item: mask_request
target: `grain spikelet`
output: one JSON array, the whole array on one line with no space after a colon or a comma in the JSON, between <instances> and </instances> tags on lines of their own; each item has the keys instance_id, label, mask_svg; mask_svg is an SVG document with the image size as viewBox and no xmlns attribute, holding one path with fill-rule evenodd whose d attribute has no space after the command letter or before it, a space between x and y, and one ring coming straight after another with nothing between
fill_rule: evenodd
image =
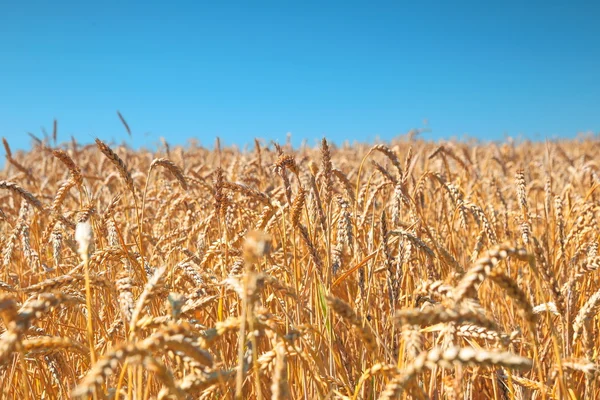
<instances>
[{"instance_id":1,"label":"grain spikelet","mask_svg":"<svg viewBox=\"0 0 600 400\"><path fill-rule=\"evenodd\" d=\"M22 289L23 293L36 293L51 292L69 286L77 285L85 280L85 276L82 274L69 274L61 276L55 278L51 278ZM104 276L98 275L90 275L90 283L95 286L106 288L110 290L112 286Z\"/></svg>"},{"instance_id":2,"label":"grain spikelet","mask_svg":"<svg viewBox=\"0 0 600 400\"><path fill-rule=\"evenodd\" d=\"M126 165L123 161L110 147L100 140L101 139L96 138L95 141L97 146L100 150L116 168L128 188L135 197L135 192L134 183L131 174L128 170Z\"/></svg>"},{"instance_id":3,"label":"grain spikelet","mask_svg":"<svg viewBox=\"0 0 600 400\"><path fill-rule=\"evenodd\" d=\"M322 175L325 181L325 190L324 201L325 205L329 205L333 197L333 168L331 160L331 154L329 146L326 139L324 137L321 142L321 153L322 163L321 161L322 169Z\"/></svg>"},{"instance_id":4,"label":"grain spikelet","mask_svg":"<svg viewBox=\"0 0 600 400\"><path fill-rule=\"evenodd\" d=\"M496 270L494 270L489 276L492 281L503 289L503 292L515 302L522 312L524 317L530 324L534 324L537 319L536 315L533 311L533 307L529 301L527 296L521 288L516 283L516 282L506 275Z\"/></svg>"},{"instance_id":5,"label":"grain spikelet","mask_svg":"<svg viewBox=\"0 0 600 400\"><path fill-rule=\"evenodd\" d=\"M82 344L75 341L70 338L60 337L41 336L39 337L30 338L22 341L21 345L24 351L28 353L42 353L47 354L57 350L64 349L73 350L82 355L87 357L90 353L88 348Z\"/></svg>"},{"instance_id":6,"label":"grain spikelet","mask_svg":"<svg viewBox=\"0 0 600 400\"><path fill-rule=\"evenodd\" d=\"M15 194L16 194L22 198L38 210L42 211L44 207L43 206L40 200L31 193L21 187L13 182L9 182L4 180L0 180L0 189L5 189L10 191Z\"/></svg>"},{"instance_id":7,"label":"grain spikelet","mask_svg":"<svg viewBox=\"0 0 600 400\"><path fill-rule=\"evenodd\" d=\"M494 267L502 260L510 256L516 257L517 259L529 261L530 257L525 249L513 247L508 245L500 245L488 251L487 255L479 259L475 264L465 275L458 284L454 294L454 298L458 303L467 296L468 292L476 288L476 285L480 284L488 275L490 275Z\"/></svg>"},{"instance_id":8,"label":"grain spikelet","mask_svg":"<svg viewBox=\"0 0 600 400\"><path fill-rule=\"evenodd\" d=\"M374 146L370 149L369 153L374 152L379 152L387 157L397 169L399 175L402 176L403 172L402 167L400 161L394 151L387 146L382 144L379 144Z\"/></svg>"},{"instance_id":9,"label":"grain spikelet","mask_svg":"<svg viewBox=\"0 0 600 400\"><path fill-rule=\"evenodd\" d=\"M181 168L171 161L165 158L157 158L152 161L150 165L150 171L151 171L158 166L162 167L166 169L176 178L183 190L187 190L188 186L185 177L182 172Z\"/></svg>"},{"instance_id":10,"label":"grain spikelet","mask_svg":"<svg viewBox=\"0 0 600 400\"><path fill-rule=\"evenodd\" d=\"M290 399L291 397L287 380L287 370L286 349L284 344L280 342L276 347L276 360L271 387L272 395L272 400L277 400Z\"/></svg>"},{"instance_id":11,"label":"grain spikelet","mask_svg":"<svg viewBox=\"0 0 600 400\"><path fill-rule=\"evenodd\" d=\"M421 353L408 367L403 370L390 381L381 395L379 400L397 399L403 392L405 388L414 378L418 374L425 369L431 369L436 366L449 369L456 365L471 366L501 366L506 368L526 370L531 368L532 364L531 360L511 353L505 352L477 350L473 348L467 348L451 347L444 350L436 347L428 351Z\"/></svg>"},{"instance_id":12,"label":"grain spikelet","mask_svg":"<svg viewBox=\"0 0 600 400\"><path fill-rule=\"evenodd\" d=\"M304 189L301 187L298 192L295 198L291 208L291 216L292 226L297 227L300 222L300 220L304 206L306 193Z\"/></svg>"},{"instance_id":13,"label":"grain spikelet","mask_svg":"<svg viewBox=\"0 0 600 400\"><path fill-rule=\"evenodd\" d=\"M578 312L573 324L573 345L580 335L581 331L585 324L589 322L592 317L596 312L597 309L600 304L600 290L598 290L591 295L583 306Z\"/></svg>"},{"instance_id":14,"label":"grain spikelet","mask_svg":"<svg viewBox=\"0 0 600 400\"><path fill-rule=\"evenodd\" d=\"M76 165L72 158L65 151L58 149L52 150L52 154L66 166L69 170L71 174L73 181L77 186L81 186L83 179L80 168Z\"/></svg>"},{"instance_id":15,"label":"grain spikelet","mask_svg":"<svg viewBox=\"0 0 600 400\"><path fill-rule=\"evenodd\" d=\"M22 335L26 332L34 321L53 308L61 304L66 305L76 303L81 303L81 299L57 293L48 294L42 294L30 299L22 306L8 325L6 333L0 338L0 365L8 361L9 356L15 348L17 344L21 339ZM8 305L10 308L10 301Z\"/></svg>"},{"instance_id":16,"label":"grain spikelet","mask_svg":"<svg viewBox=\"0 0 600 400\"><path fill-rule=\"evenodd\" d=\"M152 298L156 293L160 286L161 281L166 270L166 266L162 266L156 270L153 276L149 280L147 284L145 285L144 290L138 299L134 310L131 317L130 326L130 331L134 333L135 329L137 320L144 308L152 299Z\"/></svg>"},{"instance_id":17,"label":"grain spikelet","mask_svg":"<svg viewBox=\"0 0 600 400\"><path fill-rule=\"evenodd\" d=\"M253 198L270 207L271 207L271 203L270 199L268 195L264 193L244 185L237 183L227 182L223 182L223 187L227 188L231 190L239 192L248 197Z\"/></svg>"},{"instance_id":18,"label":"grain spikelet","mask_svg":"<svg viewBox=\"0 0 600 400\"><path fill-rule=\"evenodd\" d=\"M338 298L330 296L327 296L327 303L336 313L353 326L354 329L358 332L366 347L371 353L375 353L377 350L377 342L373 333L369 325L364 322L347 303Z\"/></svg>"},{"instance_id":19,"label":"grain spikelet","mask_svg":"<svg viewBox=\"0 0 600 400\"><path fill-rule=\"evenodd\" d=\"M497 324L477 311L465 307L461 307L457 309L450 309L440 305L433 306L424 310L414 309L397 310L395 317L395 323L402 325L433 325L439 323L447 323L451 322L462 323L470 323L492 330L498 329Z\"/></svg>"}]
</instances>

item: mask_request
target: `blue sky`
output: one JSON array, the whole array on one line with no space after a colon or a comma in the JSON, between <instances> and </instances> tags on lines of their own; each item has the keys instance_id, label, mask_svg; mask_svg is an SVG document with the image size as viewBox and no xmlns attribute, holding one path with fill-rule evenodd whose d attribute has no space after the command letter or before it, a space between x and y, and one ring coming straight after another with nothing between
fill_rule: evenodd
<instances>
[{"instance_id":1,"label":"blue sky","mask_svg":"<svg viewBox=\"0 0 600 400\"><path fill-rule=\"evenodd\" d=\"M71 135L85 143L97 136L105 140L126 141L135 147L156 144L161 135L175 145L193 137L210 146L217 135L226 143L248 144L256 137L285 141L286 132L292 132L295 144L306 138L310 144L324 136L334 141L388 139L428 122L431 132L424 136L434 139L468 136L499 141L505 134L537 139L572 136L581 131L600 132L600 2L479 2L418 1L404 2L305 1L239 2L133 2L35 1L3 3L0 7L0 130L16 149L29 147L28 131L40 136L42 126L51 132L53 118L58 119L59 140L68 141ZM134 132L130 140L116 114L120 109Z\"/></svg>"}]
</instances>

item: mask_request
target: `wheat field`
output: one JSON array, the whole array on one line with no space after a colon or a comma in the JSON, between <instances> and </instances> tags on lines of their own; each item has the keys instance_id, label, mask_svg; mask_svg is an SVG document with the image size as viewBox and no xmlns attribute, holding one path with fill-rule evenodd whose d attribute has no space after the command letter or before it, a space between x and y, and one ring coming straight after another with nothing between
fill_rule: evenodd
<instances>
[{"instance_id":1,"label":"wheat field","mask_svg":"<svg viewBox=\"0 0 600 400\"><path fill-rule=\"evenodd\" d=\"M9 141L3 140L7 158L0 180L1 267L0 272L0 393L1 399L222 399L590 399L600 397L597 376L598 323L595 317L600 301L598 240L600 143L592 138L557 142L484 144L455 142L433 143L408 135L384 144L335 146L323 139L319 146L298 148L259 141L250 150L216 146L213 151L194 145L170 148L167 142L155 151L133 150L97 139L91 146L37 139L31 152L11 152Z\"/></svg>"}]
</instances>

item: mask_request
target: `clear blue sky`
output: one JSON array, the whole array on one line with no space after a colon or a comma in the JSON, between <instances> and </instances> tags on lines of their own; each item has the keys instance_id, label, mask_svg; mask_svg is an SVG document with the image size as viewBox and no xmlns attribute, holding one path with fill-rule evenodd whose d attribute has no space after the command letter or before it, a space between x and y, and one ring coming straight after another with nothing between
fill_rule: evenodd
<instances>
[{"instance_id":1,"label":"clear blue sky","mask_svg":"<svg viewBox=\"0 0 600 400\"><path fill-rule=\"evenodd\" d=\"M135 146L155 144L162 135L171 143L184 143L191 136L210 146L219 135L225 143L248 143L255 137L285 141L286 132L292 132L295 143L306 137L311 144L325 135L333 141L387 139L429 121L429 139L460 137L466 134L483 139L502 139L505 134L536 139L573 135L581 131L600 132L600 2L513 1L499 2L424 1L364 2L342 1L314 2L226 2L35 1L3 3L0 7L0 134L8 138L14 147L28 147L27 130L41 136L41 125L51 132L54 117L59 120L59 140L69 140L71 135L87 143L97 136L107 140L126 141ZM134 138L129 140L115 112L120 109L132 128Z\"/></svg>"}]
</instances>

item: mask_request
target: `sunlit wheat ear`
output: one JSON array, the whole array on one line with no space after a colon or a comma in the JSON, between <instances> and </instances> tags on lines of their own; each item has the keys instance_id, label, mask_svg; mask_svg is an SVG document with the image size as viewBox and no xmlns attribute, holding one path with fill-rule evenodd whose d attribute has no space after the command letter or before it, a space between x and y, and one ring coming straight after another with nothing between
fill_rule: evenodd
<instances>
[{"instance_id":1,"label":"sunlit wheat ear","mask_svg":"<svg viewBox=\"0 0 600 400\"><path fill-rule=\"evenodd\" d=\"M554 201L554 206L558 237L561 253L564 253L565 249L565 223L563 211L563 202L561 196L555 196Z\"/></svg>"},{"instance_id":2,"label":"sunlit wheat ear","mask_svg":"<svg viewBox=\"0 0 600 400\"><path fill-rule=\"evenodd\" d=\"M129 275L125 271L119 275L119 278L116 282L116 287L119 294L119 307L123 321L126 325L130 322L135 305L132 290L133 286L132 284L132 280Z\"/></svg>"},{"instance_id":3,"label":"sunlit wheat ear","mask_svg":"<svg viewBox=\"0 0 600 400\"><path fill-rule=\"evenodd\" d=\"M64 150L56 149L52 151L53 155L59 160L68 168L74 183L78 186L82 186L83 179L80 168L76 165L72 158Z\"/></svg>"},{"instance_id":4,"label":"sunlit wheat ear","mask_svg":"<svg viewBox=\"0 0 600 400\"><path fill-rule=\"evenodd\" d=\"M166 271L166 266L162 266L156 270L145 286L143 291L139 298L137 299L136 304L131 316L130 325L129 329L133 336L136 328L136 323L144 309L149 303L152 299L160 287L162 283L163 276Z\"/></svg>"},{"instance_id":5,"label":"sunlit wheat ear","mask_svg":"<svg viewBox=\"0 0 600 400\"><path fill-rule=\"evenodd\" d=\"M275 164L274 170L282 179L286 197L288 204L292 204L292 188L291 183L286 170L288 170L298 176L299 170L294 157L290 155L281 154Z\"/></svg>"},{"instance_id":6,"label":"sunlit wheat ear","mask_svg":"<svg viewBox=\"0 0 600 400\"><path fill-rule=\"evenodd\" d=\"M291 209L291 218L292 224L295 228L300 223L300 219L302 215L304 209L306 194L306 192L301 186L294 200Z\"/></svg>"},{"instance_id":7,"label":"sunlit wheat ear","mask_svg":"<svg viewBox=\"0 0 600 400\"><path fill-rule=\"evenodd\" d=\"M491 280L501 288L506 296L512 298L521 311L524 317L530 324L534 324L537 320L536 314L533 311L533 307L530 303L527 295L516 283L516 282L506 275L498 271L493 271L490 275Z\"/></svg>"},{"instance_id":8,"label":"sunlit wheat ear","mask_svg":"<svg viewBox=\"0 0 600 400\"><path fill-rule=\"evenodd\" d=\"M286 348L284 344L280 342L276 347L276 361L273 376L271 387L272 395L272 400L276 400L291 399L291 397L287 380L287 359Z\"/></svg>"},{"instance_id":9,"label":"sunlit wheat ear","mask_svg":"<svg viewBox=\"0 0 600 400\"><path fill-rule=\"evenodd\" d=\"M372 330L365 321L363 321L349 305L341 299L327 295L327 303L333 310L337 314L349 323L350 323L363 341L369 352L374 353L377 351L377 341Z\"/></svg>"},{"instance_id":10,"label":"sunlit wheat ear","mask_svg":"<svg viewBox=\"0 0 600 400\"><path fill-rule=\"evenodd\" d=\"M9 144L5 137L2 138L3 145L5 149L6 157L10 159L11 157L12 159L12 152Z\"/></svg>"},{"instance_id":11,"label":"sunlit wheat ear","mask_svg":"<svg viewBox=\"0 0 600 400\"><path fill-rule=\"evenodd\" d=\"M138 361L151 355L149 353L146 349L139 348L132 344L130 344L118 349L97 362L73 391L71 395L75 398L82 397L86 397L92 394L96 386L102 384L106 378L114 373L118 367L120 363L130 358L138 357Z\"/></svg>"},{"instance_id":12,"label":"sunlit wheat ear","mask_svg":"<svg viewBox=\"0 0 600 400\"><path fill-rule=\"evenodd\" d=\"M177 180L182 188L182 189L187 190L188 186L185 178L181 168L171 161L167 159L163 158L157 158L159 159L154 159L150 165L150 171L159 166L164 168L168 170Z\"/></svg>"},{"instance_id":13,"label":"sunlit wheat ear","mask_svg":"<svg viewBox=\"0 0 600 400\"><path fill-rule=\"evenodd\" d=\"M405 343L405 355L407 360L411 360L415 358L423 351L424 341L424 337L417 326L413 326L405 325L402 329L402 337Z\"/></svg>"},{"instance_id":14,"label":"sunlit wheat ear","mask_svg":"<svg viewBox=\"0 0 600 400\"><path fill-rule=\"evenodd\" d=\"M168 322L163 324L160 330L138 343L139 346L153 352L161 352L168 351L175 352L192 360L197 364L208 367L213 367L213 359L210 353L200 348L197 344L198 336L187 322Z\"/></svg>"},{"instance_id":15,"label":"sunlit wheat ear","mask_svg":"<svg viewBox=\"0 0 600 400\"><path fill-rule=\"evenodd\" d=\"M17 241L27 223L27 220L30 207L28 203L24 201L21 205L18 217L15 226L10 235L4 243L3 256L2 262L4 268L7 268L13 259L13 255Z\"/></svg>"},{"instance_id":16,"label":"sunlit wheat ear","mask_svg":"<svg viewBox=\"0 0 600 400\"><path fill-rule=\"evenodd\" d=\"M578 267L572 276L566 284L564 284L560 290L561 295L567 296L571 293L573 288L576 284L581 279L588 274L599 269L600 269L600 257L594 255L584 260L579 260L580 257L574 257L574 261L577 261Z\"/></svg>"},{"instance_id":17,"label":"sunlit wheat ear","mask_svg":"<svg viewBox=\"0 0 600 400\"><path fill-rule=\"evenodd\" d=\"M43 336L39 337L36 337L23 340L21 346L26 353L33 354L46 354L54 352L58 350L64 349L69 351L78 353L86 357L89 356L89 349L84 345L66 337L58 337Z\"/></svg>"},{"instance_id":18,"label":"sunlit wheat ear","mask_svg":"<svg viewBox=\"0 0 600 400\"><path fill-rule=\"evenodd\" d=\"M337 199L340 208L337 226L336 243L333 253L332 272L335 275L339 269L343 267L343 259L344 245L348 248L349 252L353 253L354 248L353 243L353 239L354 235L353 231L352 220L349 203L343 198L340 195Z\"/></svg>"},{"instance_id":19,"label":"sunlit wheat ear","mask_svg":"<svg viewBox=\"0 0 600 400\"><path fill-rule=\"evenodd\" d=\"M131 174L128 170L126 165L120 157L107 145L99 139L96 138L95 141L98 148L109 160L117 169L121 177L130 191L135 197L135 192L134 183Z\"/></svg>"},{"instance_id":20,"label":"sunlit wheat ear","mask_svg":"<svg viewBox=\"0 0 600 400\"><path fill-rule=\"evenodd\" d=\"M122 199L121 195L118 194L113 197L112 198L101 217L101 225L105 225L106 221L108 221L115 213L118 206Z\"/></svg>"},{"instance_id":21,"label":"sunlit wheat ear","mask_svg":"<svg viewBox=\"0 0 600 400\"><path fill-rule=\"evenodd\" d=\"M333 168L331 158L331 153L329 145L326 139L324 137L321 142L321 167L325 184L325 194L323 199L325 205L329 205L333 197L333 174L332 172Z\"/></svg>"},{"instance_id":22,"label":"sunlit wheat ear","mask_svg":"<svg viewBox=\"0 0 600 400\"><path fill-rule=\"evenodd\" d=\"M465 306L460 307L456 309L447 308L441 305L437 305L424 310L412 309L400 310L396 312L395 318L395 322L400 325L419 325L421 326L434 325L438 323L447 323L451 322L462 323L471 323L492 330L498 329L496 323L480 313Z\"/></svg>"},{"instance_id":23,"label":"sunlit wheat ear","mask_svg":"<svg viewBox=\"0 0 600 400\"><path fill-rule=\"evenodd\" d=\"M538 269L543 277L543 283L548 286L551 297L554 302L561 313L563 313L565 309L564 297L562 293L550 264L547 260L542 247L535 237L533 239L533 245L536 262L539 267Z\"/></svg>"},{"instance_id":24,"label":"sunlit wheat ear","mask_svg":"<svg viewBox=\"0 0 600 400\"><path fill-rule=\"evenodd\" d=\"M437 366L448 369L458 365L478 367L500 366L506 368L521 370L529 370L532 366L532 360L507 352L477 350L473 348L467 348L451 347L445 350L438 348L423 352L409 365L388 383L380 397L380 400L397 399L404 391L407 385L420 373L425 369L431 369Z\"/></svg>"},{"instance_id":25,"label":"sunlit wheat ear","mask_svg":"<svg viewBox=\"0 0 600 400\"><path fill-rule=\"evenodd\" d=\"M11 318L7 326L7 330L0 338L0 366L8 361L11 354L25 333L33 323L37 319L56 307L60 305L66 306L80 303L80 299L58 293L41 294L33 298L28 299L15 314L14 309L15 303L8 299L4 300L0 300L0 305L8 309Z\"/></svg>"},{"instance_id":26,"label":"sunlit wheat ear","mask_svg":"<svg viewBox=\"0 0 600 400\"><path fill-rule=\"evenodd\" d=\"M21 289L22 293L36 293L51 292L71 286L75 286L85 281L85 274L67 274L55 278L51 278ZM91 284L97 287L102 287L112 291L112 285L107 278L101 275L95 274L89 277Z\"/></svg>"},{"instance_id":27,"label":"sunlit wheat ear","mask_svg":"<svg viewBox=\"0 0 600 400\"><path fill-rule=\"evenodd\" d=\"M526 250L521 248L513 247L509 245L502 245L490 250L487 255L477 260L475 264L463 277L457 286L453 295L454 299L458 303L464 299L471 290L476 290L478 285L488 276L492 273L493 268L502 260L506 259L507 257L512 256L518 259L529 261L530 257Z\"/></svg>"},{"instance_id":28,"label":"sunlit wheat ear","mask_svg":"<svg viewBox=\"0 0 600 400\"><path fill-rule=\"evenodd\" d=\"M5 149L6 157L7 161L19 171L23 173L29 180L34 181L35 177L31 174L31 171L16 160L13 158L11 149L8 142L3 136L2 141Z\"/></svg>"},{"instance_id":29,"label":"sunlit wheat ear","mask_svg":"<svg viewBox=\"0 0 600 400\"><path fill-rule=\"evenodd\" d=\"M524 219L528 219L528 208L526 190L526 184L524 171L521 169L517 171L515 177L515 181L518 201L522 211Z\"/></svg>"},{"instance_id":30,"label":"sunlit wheat ear","mask_svg":"<svg viewBox=\"0 0 600 400\"><path fill-rule=\"evenodd\" d=\"M496 233L483 210L483 209L475 204L469 203L465 203L465 206L468 207L476 218L476 219L480 221L482 225L490 244L494 245L498 242Z\"/></svg>"},{"instance_id":31,"label":"sunlit wheat ear","mask_svg":"<svg viewBox=\"0 0 600 400\"><path fill-rule=\"evenodd\" d=\"M298 225L299 232L304 243L307 248L313 262L317 268L318 272L323 272L324 268L322 260L317 248L311 239L309 233L307 229L304 225Z\"/></svg>"},{"instance_id":32,"label":"sunlit wheat ear","mask_svg":"<svg viewBox=\"0 0 600 400\"><path fill-rule=\"evenodd\" d=\"M382 144L379 144L374 146L370 149L369 153L374 152L378 152L385 155L392 163L396 168L399 175L402 176L403 172L400 160L394 151L387 146Z\"/></svg>"},{"instance_id":33,"label":"sunlit wheat ear","mask_svg":"<svg viewBox=\"0 0 600 400\"><path fill-rule=\"evenodd\" d=\"M430 246L421 239L415 235L415 234L402 229L399 229L388 232L390 236L400 236L404 238L411 245L406 247L406 249L412 249L413 245L417 250L421 251L431 260L436 257L434 252ZM405 253L410 254L410 250ZM408 261L407 259L403 261Z\"/></svg>"},{"instance_id":34,"label":"sunlit wheat ear","mask_svg":"<svg viewBox=\"0 0 600 400\"><path fill-rule=\"evenodd\" d=\"M230 382L235 376L235 370L228 369L230 370L213 370L196 374L191 374L186 376L175 384L177 389L191 396L209 388L214 385L221 383L226 384L230 384ZM166 400L170 394L168 387L160 391L157 398L160 400Z\"/></svg>"},{"instance_id":35,"label":"sunlit wheat ear","mask_svg":"<svg viewBox=\"0 0 600 400\"><path fill-rule=\"evenodd\" d=\"M270 197L266 194L257 190L242 184L229 182L223 182L223 187L240 193L250 198L255 199L266 205L268 205L270 210L272 206Z\"/></svg>"},{"instance_id":36,"label":"sunlit wheat ear","mask_svg":"<svg viewBox=\"0 0 600 400\"><path fill-rule=\"evenodd\" d=\"M580 309L577 315L573 324L573 345L581 334L581 332L585 325L590 323L591 319L596 312L600 303L600 290L598 290L589 297L584 305Z\"/></svg>"},{"instance_id":37,"label":"sunlit wheat ear","mask_svg":"<svg viewBox=\"0 0 600 400\"><path fill-rule=\"evenodd\" d=\"M61 226L59 223L53 230L51 235L50 240L52 247L52 252L55 268L58 268L61 262L62 258L63 240L63 236L61 230Z\"/></svg>"},{"instance_id":38,"label":"sunlit wheat ear","mask_svg":"<svg viewBox=\"0 0 600 400\"><path fill-rule=\"evenodd\" d=\"M456 328L456 336L468 339L482 339L488 341L494 342L498 342L502 345L507 346L519 335L519 331L512 332L511 334L507 334L475 325L465 324L467 325L462 325Z\"/></svg>"},{"instance_id":39,"label":"sunlit wheat ear","mask_svg":"<svg viewBox=\"0 0 600 400\"><path fill-rule=\"evenodd\" d=\"M392 184L395 185L399 184L398 183L398 179L394 176L383 166L374 160L370 160L371 163L376 170L387 180Z\"/></svg>"},{"instance_id":40,"label":"sunlit wheat ear","mask_svg":"<svg viewBox=\"0 0 600 400\"><path fill-rule=\"evenodd\" d=\"M207 349L218 339L229 333L238 331L241 324L240 318L233 318L233 317L221 322L217 322L215 326L202 332L198 339L198 343L202 348Z\"/></svg>"},{"instance_id":41,"label":"sunlit wheat ear","mask_svg":"<svg viewBox=\"0 0 600 400\"><path fill-rule=\"evenodd\" d=\"M435 281L427 281L421 282L418 286L415 291L415 306L419 306L421 301L428 301L434 303L443 300L452 298L453 294L454 287L448 284L441 280Z\"/></svg>"},{"instance_id":42,"label":"sunlit wheat ear","mask_svg":"<svg viewBox=\"0 0 600 400\"><path fill-rule=\"evenodd\" d=\"M316 181L316 176L312 173L309 178L310 188L313 201L311 205L314 213L318 215L315 217L311 217L311 219L318 219L318 220L323 231L327 231L327 221L318 187Z\"/></svg>"},{"instance_id":43,"label":"sunlit wheat ear","mask_svg":"<svg viewBox=\"0 0 600 400\"><path fill-rule=\"evenodd\" d=\"M17 184L13 182L3 181L5 180L0 180L0 189L5 189L10 191L15 194L16 194L22 198L35 208L42 211L44 207L39 199L31 193L21 187Z\"/></svg>"},{"instance_id":44,"label":"sunlit wheat ear","mask_svg":"<svg viewBox=\"0 0 600 400\"><path fill-rule=\"evenodd\" d=\"M394 308L398 290L399 282L394 279L396 275L394 265L389 247L389 232L387 226L387 219L384 211L381 216L380 226L381 234L381 244L384 257L384 266L387 272L387 277L388 295L390 302L390 309Z\"/></svg>"},{"instance_id":45,"label":"sunlit wheat ear","mask_svg":"<svg viewBox=\"0 0 600 400\"><path fill-rule=\"evenodd\" d=\"M431 238L433 243L433 247L442 259L453 269L456 276L462 276L464 273L464 268L459 262L454 255L452 255L442 242L442 238L439 236L437 232L431 231Z\"/></svg>"},{"instance_id":46,"label":"sunlit wheat ear","mask_svg":"<svg viewBox=\"0 0 600 400\"><path fill-rule=\"evenodd\" d=\"M352 204L355 202L355 197L354 188L352 184L346 175L340 170L336 168L332 168L332 172L338 181L340 182L344 189L345 194Z\"/></svg>"},{"instance_id":47,"label":"sunlit wheat ear","mask_svg":"<svg viewBox=\"0 0 600 400\"><path fill-rule=\"evenodd\" d=\"M72 179L69 179L62 184L58 189L53 200L51 208L53 212L58 212L60 209L63 203L71 188L75 186L76 182Z\"/></svg>"}]
</instances>

